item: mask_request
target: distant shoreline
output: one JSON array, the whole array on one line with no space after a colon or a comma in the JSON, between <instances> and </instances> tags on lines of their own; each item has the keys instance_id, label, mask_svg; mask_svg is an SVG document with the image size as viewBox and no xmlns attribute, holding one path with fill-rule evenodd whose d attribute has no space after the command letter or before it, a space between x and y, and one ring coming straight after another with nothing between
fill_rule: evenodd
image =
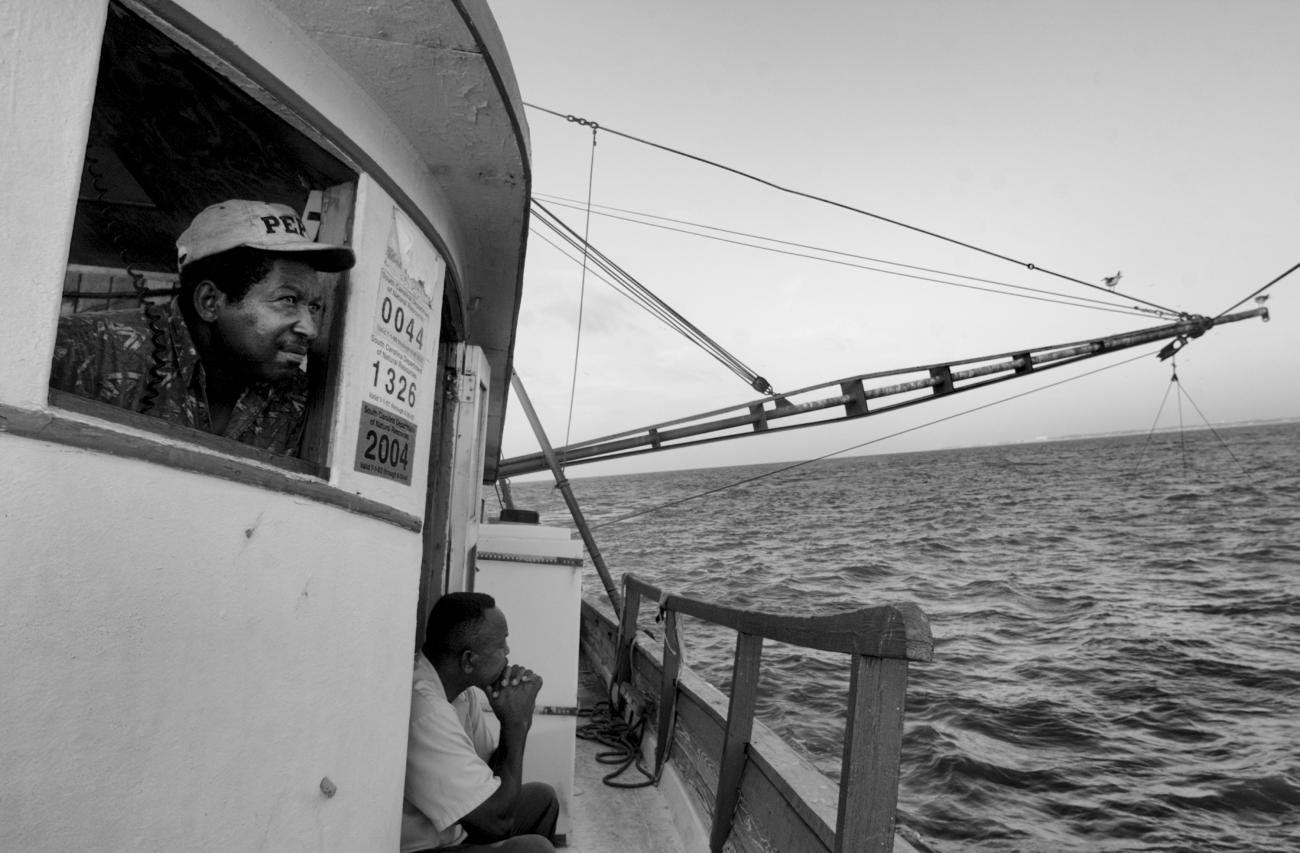
<instances>
[{"instance_id":1,"label":"distant shoreline","mask_svg":"<svg viewBox=\"0 0 1300 853\"><path fill-rule=\"evenodd\" d=\"M904 451L886 454L861 454L865 455L902 455L916 453L946 452L996 447L1011 447L1075 441L1138 436L1153 434L1167 434L1183 432L1198 432L1290 424L1300 424L1300 417L1286 417L1280 418L1242 421L1193 426L1188 425L1156 428L1149 430L1125 430L1109 432L1077 434L1058 436L1048 436L986 444L954 445L926 450Z\"/></svg>"},{"instance_id":2,"label":"distant shoreline","mask_svg":"<svg viewBox=\"0 0 1300 853\"><path fill-rule=\"evenodd\" d=\"M1208 425L1174 427L1162 427L1151 430L1128 430L1100 433L1092 433L1026 439L1009 444L1047 443L1058 441L1119 437L1152 433L1193 432L1214 429L1229 429L1256 426L1263 426L1293 423L1300 423L1300 416L1280 418L1231 422ZM981 446L999 446L997 445L977 445ZM955 447L949 449L964 449Z\"/></svg>"}]
</instances>

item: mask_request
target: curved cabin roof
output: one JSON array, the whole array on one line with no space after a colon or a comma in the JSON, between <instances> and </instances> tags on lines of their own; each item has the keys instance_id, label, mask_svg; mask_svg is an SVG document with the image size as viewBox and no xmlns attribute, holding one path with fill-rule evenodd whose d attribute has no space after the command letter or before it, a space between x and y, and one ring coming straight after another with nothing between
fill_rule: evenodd
<instances>
[{"instance_id":1,"label":"curved cabin roof","mask_svg":"<svg viewBox=\"0 0 1300 853\"><path fill-rule=\"evenodd\" d=\"M496 479L521 289L530 184L529 144L520 96L501 35L484 0L392 0L359 4L341 0L273 0L274 4L302 29L374 99L423 159L429 173L447 195L453 215L443 248L451 273L448 284L453 316L448 318L465 340L484 349L493 371L487 431L485 479Z\"/></svg>"}]
</instances>

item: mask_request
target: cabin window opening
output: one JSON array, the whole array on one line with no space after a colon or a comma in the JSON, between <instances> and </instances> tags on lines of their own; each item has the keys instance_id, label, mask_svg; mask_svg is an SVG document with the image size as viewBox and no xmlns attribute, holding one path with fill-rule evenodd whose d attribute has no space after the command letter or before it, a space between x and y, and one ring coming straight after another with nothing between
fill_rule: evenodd
<instances>
[{"instance_id":1,"label":"cabin window opening","mask_svg":"<svg viewBox=\"0 0 1300 853\"><path fill-rule=\"evenodd\" d=\"M283 117L289 110L246 81L234 82L125 4L114 0L109 5L81 183L73 226L51 378L50 404L325 478L338 365L337 326L352 255L348 247L358 171ZM234 200L265 202L272 207L228 204Z\"/></svg>"}]
</instances>

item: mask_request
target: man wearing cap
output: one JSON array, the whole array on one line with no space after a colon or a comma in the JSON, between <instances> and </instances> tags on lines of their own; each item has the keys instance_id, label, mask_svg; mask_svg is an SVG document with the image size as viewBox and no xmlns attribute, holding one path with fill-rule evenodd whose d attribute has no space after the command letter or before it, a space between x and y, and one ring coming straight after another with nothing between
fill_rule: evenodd
<instances>
[{"instance_id":1,"label":"man wearing cap","mask_svg":"<svg viewBox=\"0 0 1300 853\"><path fill-rule=\"evenodd\" d=\"M50 384L54 388L222 436L279 454L298 455L306 414L307 382L303 369L310 344L319 335L326 290L317 273L344 271L356 262L350 248L310 241L299 218L288 206L233 199L204 209L177 241L180 293L175 305L69 315L60 319Z\"/></svg>"}]
</instances>

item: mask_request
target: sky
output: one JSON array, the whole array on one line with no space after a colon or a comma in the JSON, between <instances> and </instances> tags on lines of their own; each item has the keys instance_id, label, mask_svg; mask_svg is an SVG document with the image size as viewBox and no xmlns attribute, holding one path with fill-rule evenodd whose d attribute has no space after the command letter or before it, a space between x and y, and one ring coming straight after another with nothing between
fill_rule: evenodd
<instances>
[{"instance_id":1,"label":"sky","mask_svg":"<svg viewBox=\"0 0 1300 853\"><path fill-rule=\"evenodd\" d=\"M593 154L591 129L528 107L534 195L655 294L783 392L866 373L1100 337L1164 322L1126 308L1139 300L1195 314L1217 315L1300 261L1300 50L1300 3L1287 0L1020 2L684 0L490 0L525 101L1010 257L1019 265L768 187L600 130ZM840 451L887 453L1300 416L1300 270L1268 290L1271 321L1249 320L1215 328L1163 363L1150 345L893 413L569 469L571 476L802 460ZM546 229L530 234L515 366L554 446L757 400L761 396L712 358L552 247ZM593 204L846 253L831 258L890 271L880 260L943 271L943 279L1003 290L950 274L1033 288L1038 299L995 294L707 239L582 211L589 192ZM538 445L519 406L511 402L502 455L535 453ZM1094 284L1122 270L1115 297L1027 267L1025 262ZM1055 293L1115 303L1111 310L1067 304Z\"/></svg>"}]
</instances>

